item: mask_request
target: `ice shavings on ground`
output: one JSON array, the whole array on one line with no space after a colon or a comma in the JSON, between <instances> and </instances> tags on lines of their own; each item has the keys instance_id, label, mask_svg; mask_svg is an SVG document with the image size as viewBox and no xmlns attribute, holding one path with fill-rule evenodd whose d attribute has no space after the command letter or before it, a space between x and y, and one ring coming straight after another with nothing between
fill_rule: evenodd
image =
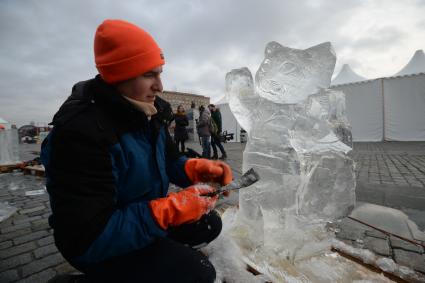
<instances>
[{"instance_id":1,"label":"ice shavings on ground","mask_svg":"<svg viewBox=\"0 0 425 283\"><path fill-rule=\"evenodd\" d=\"M339 256L337 253L331 253L309 259L311 260L304 261L299 264L300 269L311 278L316 278L310 282L322 283L329 282L391 282L393 281L378 273L373 273L368 269Z\"/></svg>"},{"instance_id":2,"label":"ice shavings on ground","mask_svg":"<svg viewBox=\"0 0 425 283\"><path fill-rule=\"evenodd\" d=\"M208 255L209 259L215 267L217 276L215 283L219 283L223 282L230 283L260 283L267 282L267 278L263 276L256 276L248 271L247 272L246 264L242 259L243 257L239 247L236 244L229 233L229 228L231 228L234 222L236 215L236 208L228 208L222 216L223 228L220 236L201 251Z\"/></svg>"},{"instance_id":3,"label":"ice shavings on ground","mask_svg":"<svg viewBox=\"0 0 425 283\"><path fill-rule=\"evenodd\" d=\"M47 192L46 189L39 189L41 190L36 190L26 191L25 194L27 196L32 196L44 194Z\"/></svg>"}]
</instances>

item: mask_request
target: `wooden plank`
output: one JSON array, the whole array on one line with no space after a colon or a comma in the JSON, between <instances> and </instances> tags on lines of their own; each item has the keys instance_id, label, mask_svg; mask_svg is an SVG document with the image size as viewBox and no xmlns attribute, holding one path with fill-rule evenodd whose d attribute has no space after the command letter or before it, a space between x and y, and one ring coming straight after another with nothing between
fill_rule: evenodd
<instances>
[{"instance_id":1,"label":"wooden plank","mask_svg":"<svg viewBox=\"0 0 425 283\"><path fill-rule=\"evenodd\" d=\"M16 163L18 164L10 164L0 165L0 173L9 173L14 171L12 170L21 169L21 163Z\"/></svg>"},{"instance_id":2,"label":"wooden plank","mask_svg":"<svg viewBox=\"0 0 425 283\"><path fill-rule=\"evenodd\" d=\"M24 174L28 175L32 175L42 177L46 176L45 175L45 170L43 166L39 165L36 165L32 166L27 166L22 169Z\"/></svg>"}]
</instances>

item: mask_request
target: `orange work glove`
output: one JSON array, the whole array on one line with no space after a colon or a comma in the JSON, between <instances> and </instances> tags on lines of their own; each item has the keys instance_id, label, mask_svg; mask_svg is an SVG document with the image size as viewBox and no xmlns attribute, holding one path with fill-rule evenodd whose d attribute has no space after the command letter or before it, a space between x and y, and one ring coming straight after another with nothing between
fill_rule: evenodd
<instances>
[{"instance_id":1,"label":"orange work glove","mask_svg":"<svg viewBox=\"0 0 425 283\"><path fill-rule=\"evenodd\" d=\"M213 161L206 159L197 159L193 158L186 161L184 168L185 172L188 177L193 183L206 182L220 183L221 185L225 185L229 184L232 180L232 172L230 166L225 163L221 161Z\"/></svg>"},{"instance_id":2,"label":"orange work glove","mask_svg":"<svg viewBox=\"0 0 425 283\"><path fill-rule=\"evenodd\" d=\"M170 226L178 226L185 223L194 222L198 220L205 214L212 209L213 209L218 198L218 196L211 197L203 196L205 194L215 191L215 189L207 185L194 185L176 193L171 193L166 197L153 200L148 203L154 219L161 228L166 229Z\"/></svg>"}]
</instances>

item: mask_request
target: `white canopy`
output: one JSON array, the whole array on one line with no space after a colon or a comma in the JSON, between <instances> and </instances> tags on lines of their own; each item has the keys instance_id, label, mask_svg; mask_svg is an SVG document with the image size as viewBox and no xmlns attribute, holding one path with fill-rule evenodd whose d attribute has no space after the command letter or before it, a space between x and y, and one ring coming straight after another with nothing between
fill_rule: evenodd
<instances>
[{"instance_id":1,"label":"white canopy","mask_svg":"<svg viewBox=\"0 0 425 283\"><path fill-rule=\"evenodd\" d=\"M346 97L346 111L347 117L352 128L353 141L383 141L383 122L382 89L380 80L371 80L369 81L360 83L339 85L331 88L343 91Z\"/></svg>"},{"instance_id":2,"label":"white canopy","mask_svg":"<svg viewBox=\"0 0 425 283\"><path fill-rule=\"evenodd\" d=\"M212 103L217 105L221 104L225 104L228 103L226 97L227 96L221 96L221 97L215 100L216 101Z\"/></svg>"},{"instance_id":3,"label":"white canopy","mask_svg":"<svg viewBox=\"0 0 425 283\"><path fill-rule=\"evenodd\" d=\"M364 82L334 86L332 88L343 91L346 95L346 110L349 121L352 127L353 141L379 141L383 140L406 141L425 141L425 74L414 74L416 75L381 78Z\"/></svg>"},{"instance_id":4,"label":"white canopy","mask_svg":"<svg viewBox=\"0 0 425 283\"><path fill-rule=\"evenodd\" d=\"M9 122L5 120L0 117L0 124L8 124Z\"/></svg>"},{"instance_id":5,"label":"white canopy","mask_svg":"<svg viewBox=\"0 0 425 283\"><path fill-rule=\"evenodd\" d=\"M239 142L240 140L240 132L241 128L235 117L232 112L229 105L226 100L224 96L222 99L221 99L215 104L220 110L222 118L222 132L227 131L228 134L233 133L234 135L234 139L230 142Z\"/></svg>"},{"instance_id":6,"label":"white canopy","mask_svg":"<svg viewBox=\"0 0 425 283\"><path fill-rule=\"evenodd\" d=\"M403 68L397 73L393 76L399 76L408 75L412 74L425 73L425 55L423 51L424 50L417 50L414 55L405 67Z\"/></svg>"},{"instance_id":7,"label":"white canopy","mask_svg":"<svg viewBox=\"0 0 425 283\"><path fill-rule=\"evenodd\" d=\"M339 85L349 83L357 82L367 80L367 79L359 75L352 70L348 64L344 64L341 70L334 80L332 80L331 85Z\"/></svg>"},{"instance_id":8,"label":"white canopy","mask_svg":"<svg viewBox=\"0 0 425 283\"><path fill-rule=\"evenodd\" d=\"M407 141L425 141L425 74L414 75L384 79L383 86L385 119L384 124L384 140Z\"/></svg>"}]
</instances>

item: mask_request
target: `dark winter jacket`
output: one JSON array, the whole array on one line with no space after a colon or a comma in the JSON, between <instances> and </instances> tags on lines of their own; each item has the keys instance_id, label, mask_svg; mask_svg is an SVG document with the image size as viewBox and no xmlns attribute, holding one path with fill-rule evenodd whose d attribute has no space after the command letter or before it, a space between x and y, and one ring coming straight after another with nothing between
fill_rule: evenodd
<instances>
[{"instance_id":1,"label":"dark winter jacket","mask_svg":"<svg viewBox=\"0 0 425 283\"><path fill-rule=\"evenodd\" d=\"M182 140L184 141L188 139L188 132L186 127L190 124L189 123L187 115L183 113L177 113L174 115L175 123L174 136L176 141L179 140L179 141Z\"/></svg>"},{"instance_id":2,"label":"dark winter jacket","mask_svg":"<svg viewBox=\"0 0 425 283\"><path fill-rule=\"evenodd\" d=\"M46 169L47 177L47 188L50 198L52 213L49 222L54 230L55 243L66 259L79 268L116 256L128 253L142 248L152 243L156 237L166 237L166 231L160 228L153 219L148 204L150 200L166 196L170 181L184 188L191 184L184 171L185 157L179 156L166 128L167 121L170 117L171 106L157 96L155 103L158 113L149 121L144 113L137 110L112 87L98 76L94 79L79 83L74 86L72 94L54 117L52 133L45 139L42 148L42 161Z\"/></svg>"},{"instance_id":3,"label":"dark winter jacket","mask_svg":"<svg viewBox=\"0 0 425 283\"><path fill-rule=\"evenodd\" d=\"M199 120L197 124L197 127L198 135L202 137L206 137L211 136L210 130L211 116L210 112L206 107L204 110L200 112L200 115Z\"/></svg>"},{"instance_id":4,"label":"dark winter jacket","mask_svg":"<svg viewBox=\"0 0 425 283\"><path fill-rule=\"evenodd\" d=\"M211 119L214 121L218 128L218 133L221 133L222 131L222 119L220 111L217 107L216 110L212 112L211 113Z\"/></svg>"}]
</instances>

